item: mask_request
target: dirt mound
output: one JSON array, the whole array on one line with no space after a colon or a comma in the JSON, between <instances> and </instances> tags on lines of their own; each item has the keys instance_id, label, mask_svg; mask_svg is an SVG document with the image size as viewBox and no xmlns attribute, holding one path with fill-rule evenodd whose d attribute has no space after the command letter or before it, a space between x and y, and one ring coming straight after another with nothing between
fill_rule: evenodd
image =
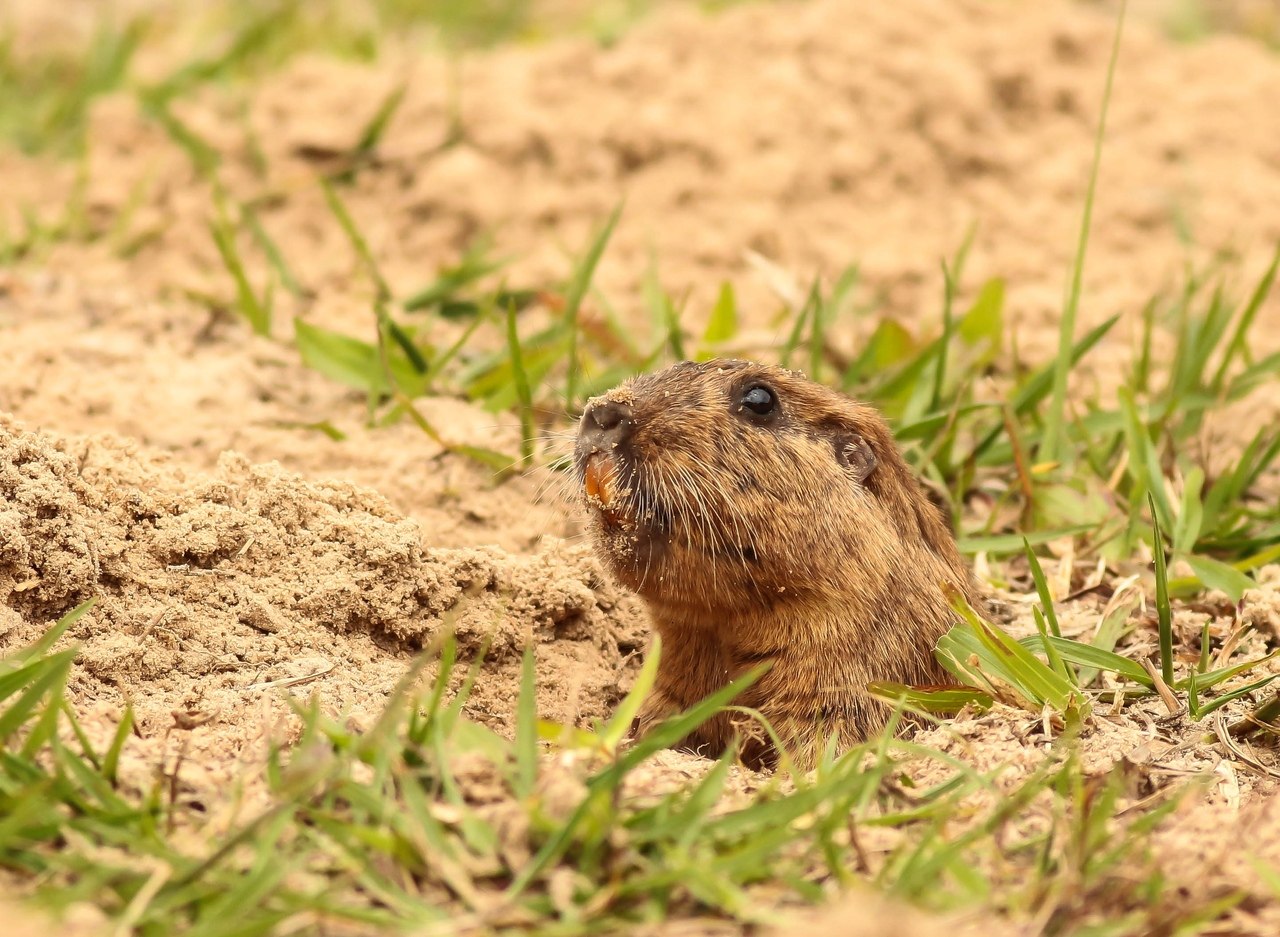
<instances>
[{"instance_id":1,"label":"dirt mound","mask_svg":"<svg viewBox=\"0 0 1280 937\"><path fill-rule=\"evenodd\" d=\"M240 735L264 689L299 684L319 692L331 708L360 718L375 714L415 651L451 631L464 658L485 647L492 678L481 681L470 704L472 714L501 726L512 710L513 683L505 677L528 642L538 646L542 706L547 717L574 724L607 714L627 680L627 661L642 639L636 603L608 584L586 548L549 540L533 555L514 556L497 549L442 549L431 546L416 523L400 515L377 493L341 480L313 481L227 453L211 474L192 473L114 437L60 440L0 421L0 598L6 647L33 639L47 624L89 597L99 602L71 631L82 652L73 690L80 699L115 707L128 698L136 704L142 733L153 736L173 724L174 709L214 716L212 734L226 742Z\"/></svg>"}]
</instances>

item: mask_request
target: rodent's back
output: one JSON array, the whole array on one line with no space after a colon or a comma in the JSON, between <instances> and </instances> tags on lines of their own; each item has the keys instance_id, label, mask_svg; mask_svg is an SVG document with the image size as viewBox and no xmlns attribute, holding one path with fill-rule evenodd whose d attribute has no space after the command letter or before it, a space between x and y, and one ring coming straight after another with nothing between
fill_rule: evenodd
<instances>
[{"instance_id":1,"label":"rodent's back","mask_svg":"<svg viewBox=\"0 0 1280 937\"><path fill-rule=\"evenodd\" d=\"M768 661L773 668L739 701L768 715L798 747L809 751L835 731L848 743L879 727L888 711L863 691L869 681L932 682L942 678L932 653L937 638L952 622L946 588L979 600L948 525L906 464L886 424L875 410L793 372L746 362L723 360L679 365L635 379L589 404L581 424L576 456L587 497L593 534L611 571L644 598L664 645L656 698L641 720L644 724L697 701L756 663ZM719 748L731 732L723 717L694 740Z\"/></svg>"}]
</instances>

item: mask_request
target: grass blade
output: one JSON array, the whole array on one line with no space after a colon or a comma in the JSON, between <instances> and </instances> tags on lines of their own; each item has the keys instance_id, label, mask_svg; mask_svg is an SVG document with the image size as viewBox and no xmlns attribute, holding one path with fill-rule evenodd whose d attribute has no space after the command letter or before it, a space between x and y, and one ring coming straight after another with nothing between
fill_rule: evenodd
<instances>
[{"instance_id":1,"label":"grass blade","mask_svg":"<svg viewBox=\"0 0 1280 937\"><path fill-rule=\"evenodd\" d=\"M624 698L601 732L601 742L607 752L614 752L629 731L645 700L653 688L662 651L661 636L655 633L645 656L644 662L632 688Z\"/></svg>"},{"instance_id":2,"label":"grass blade","mask_svg":"<svg viewBox=\"0 0 1280 937\"><path fill-rule=\"evenodd\" d=\"M1211 385L1215 390L1219 390L1224 386L1226 375L1232 362L1244 352L1247 346L1247 333L1263 303L1270 293L1280 267L1280 246L1279 244L1266 271L1254 290L1228 343Z\"/></svg>"},{"instance_id":3,"label":"grass blade","mask_svg":"<svg viewBox=\"0 0 1280 937\"><path fill-rule=\"evenodd\" d=\"M715 356L714 347L732 339L738 332L738 318L736 297L731 283L726 281L722 285L716 302L701 340L701 349L698 356L701 361Z\"/></svg>"},{"instance_id":4,"label":"grass blade","mask_svg":"<svg viewBox=\"0 0 1280 937\"><path fill-rule=\"evenodd\" d=\"M1154 684L1146 670L1136 662L1112 651L1066 638L1048 636L1048 642L1062 660L1098 671L1111 672L1147 688L1153 688ZM1025 647L1032 648L1042 643L1040 636L1029 636L1019 640ZM1087 685L1082 675L1081 685Z\"/></svg>"},{"instance_id":5,"label":"grass blade","mask_svg":"<svg viewBox=\"0 0 1280 937\"><path fill-rule=\"evenodd\" d=\"M64 615L36 641L27 647L8 654L0 662L0 673L5 673L7 669L15 664L24 663L43 656L50 651L53 646L67 631L71 626L88 612L97 601L96 597L85 601Z\"/></svg>"},{"instance_id":6,"label":"grass blade","mask_svg":"<svg viewBox=\"0 0 1280 937\"><path fill-rule=\"evenodd\" d=\"M1084 263L1088 244L1107 119L1128 1L1121 0L1106 76L1099 119L1094 141L1093 157L1065 308L1061 319L1059 349L1053 372L1053 389L1051 402L1046 413L1045 428L1039 451L1039 460L1046 462L1065 462L1071 457L1065 436L1067 379L1071 367L1070 350L1073 342L1082 286Z\"/></svg>"},{"instance_id":7,"label":"grass blade","mask_svg":"<svg viewBox=\"0 0 1280 937\"><path fill-rule=\"evenodd\" d=\"M368 244L332 183L322 178L319 183L327 205L354 249L361 263L374 285L380 302L386 301L391 295L390 287L384 278Z\"/></svg>"},{"instance_id":8,"label":"grass blade","mask_svg":"<svg viewBox=\"0 0 1280 937\"><path fill-rule=\"evenodd\" d=\"M1172 618L1168 589L1165 545L1154 493L1148 492L1148 500L1154 531L1152 543L1155 567L1156 601L1158 624L1162 679L1171 688L1174 683Z\"/></svg>"},{"instance_id":9,"label":"grass blade","mask_svg":"<svg viewBox=\"0 0 1280 937\"><path fill-rule=\"evenodd\" d=\"M1039 369L1021 388L1015 395L1012 408L1015 415L1023 416L1042 401L1052 388L1057 365ZM1073 367L1107 335L1121 318L1117 313L1089 332L1070 349L1068 367ZM988 450L1004 430L1004 423L996 424L974 447L966 461L976 460Z\"/></svg>"},{"instance_id":10,"label":"grass blade","mask_svg":"<svg viewBox=\"0 0 1280 937\"><path fill-rule=\"evenodd\" d=\"M295 297L303 297L304 291L286 261L278 245L266 230L257 213L251 206L244 206L242 210L242 219L246 224L254 240L262 251L271 267L275 272L281 284Z\"/></svg>"},{"instance_id":11,"label":"grass blade","mask_svg":"<svg viewBox=\"0 0 1280 937\"><path fill-rule=\"evenodd\" d=\"M235 232L224 212L220 208L215 219L210 222L210 231L220 257L235 285L236 299L235 307L256 335L269 336L271 329L271 311L269 306L259 299L249 279L235 241Z\"/></svg>"},{"instance_id":12,"label":"grass blade","mask_svg":"<svg viewBox=\"0 0 1280 937\"><path fill-rule=\"evenodd\" d=\"M528 375L525 369L523 354L517 329L517 320L515 307L508 304L506 319L507 340L513 378L519 403L519 416L521 425L520 462L521 468L527 468L533 461L536 427L532 392Z\"/></svg>"},{"instance_id":13,"label":"grass blade","mask_svg":"<svg viewBox=\"0 0 1280 937\"><path fill-rule=\"evenodd\" d=\"M887 681L874 681L867 685L869 692L893 704L902 704L911 710L937 714L954 714L968 705L974 705L983 710L990 708L994 702L991 695L979 689L970 687L950 687L935 689L928 689Z\"/></svg>"},{"instance_id":14,"label":"grass blade","mask_svg":"<svg viewBox=\"0 0 1280 937\"><path fill-rule=\"evenodd\" d=\"M375 113L363 130L353 150L352 157L353 162L358 163L367 159L377 147L388 126L404 99L408 85L402 82L394 88L383 100Z\"/></svg>"},{"instance_id":15,"label":"grass blade","mask_svg":"<svg viewBox=\"0 0 1280 937\"><path fill-rule=\"evenodd\" d=\"M565 408L571 411L576 407L578 385L580 378L580 362L578 358L578 348L579 316L582 303L587 293L604 250L621 215L622 205L618 204L596 235L586 253L573 272L566 294L564 319L568 329L568 346L566 354L568 372L566 381Z\"/></svg>"},{"instance_id":16,"label":"grass blade","mask_svg":"<svg viewBox=\"0 0 1280 937\"><path fill-rule=\"evenodd\" d=\"M523 798L532 792L537 779L538 769L538 738L536 705L535 658L531 644L525 648L522 663L520 689L517 707L516 722L516 778L515 787L517 796Z\"/></svg>"},{"instance_id":17,"label":"grass blade","mask_svg":"<svg viewBox=\"0 0 1280 937\"><path fill-rule=\"evenodd\" d=\"M1061 638L1061 633L1048 583L1038 559L1032 550L1030 541L1024 536L1023 541L1024 549L1045 618L1054 637Z\"/></svg>"},{"instance_id":18,"label":"grass blade","mask_svg":"<svg viewBox=\"0 0 1280 937\"><path fill-rule=\"evenodd\" d=\"M4 745L24 724L41 700L48 695L56 695L65 683L72 662L77 652L73 649L42 658L0 678L0 700L6 700L21 688L23 692L0 713L0 745Z\"/></svg>"}]
</instances>

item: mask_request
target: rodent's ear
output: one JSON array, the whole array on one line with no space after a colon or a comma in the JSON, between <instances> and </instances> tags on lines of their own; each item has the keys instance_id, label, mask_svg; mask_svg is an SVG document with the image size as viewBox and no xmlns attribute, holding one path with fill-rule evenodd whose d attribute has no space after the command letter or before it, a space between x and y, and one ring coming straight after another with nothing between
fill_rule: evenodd
<instances>
[{"instance_id":1,"label":"rodent's ear","mask_svg":"<svg viewBox=\"0 0 1280 937\"><path fill-rule=\"evenodd\" d=\"M835 450L837 461L849 471L856 483L861 484L870 476L877 466L878 462L876 455L864 437L856 434L839 435L835 440Z\"/></svg>"}]
</instances>

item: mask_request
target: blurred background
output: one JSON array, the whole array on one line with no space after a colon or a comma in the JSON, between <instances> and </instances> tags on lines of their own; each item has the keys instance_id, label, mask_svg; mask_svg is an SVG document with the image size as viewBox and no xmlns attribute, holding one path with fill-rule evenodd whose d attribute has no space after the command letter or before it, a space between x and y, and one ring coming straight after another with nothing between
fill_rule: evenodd
<instances>
[{"instance_id":1,"label":"blurred background","mask_svg":"<svg viewBox=\"0 0 1280 937\"><path fill-rule=\"evenodd\" d=\"M85 105L90 97L130 83L151 80L190 57L219 51L219 59L191 80L249 76L299 55L321 52L357 59L375 58L386 46L443 47L455 52L505 42L535 42L550 36L577 34L608 44L638 21L665 7L692 6L709 11L761 0L404 0L211 0L58 0L6 0L0 7L0 136L28 151L69 146L82 128ZM1238 33L1272 46L1280 45L1280 0L1130 0L1130 17L1153 24L1177 40L1192 42L1216 33ZM1119 0L1078 0L1080 4L1118 10Z\"/></svg>"}]
</instances>

